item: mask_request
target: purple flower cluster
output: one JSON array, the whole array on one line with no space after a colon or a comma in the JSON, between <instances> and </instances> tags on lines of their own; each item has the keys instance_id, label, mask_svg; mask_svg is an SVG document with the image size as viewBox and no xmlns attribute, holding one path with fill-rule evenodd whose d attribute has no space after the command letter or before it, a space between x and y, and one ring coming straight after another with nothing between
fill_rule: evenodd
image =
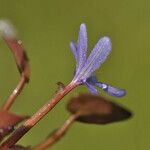
<instances>
[{"instance_id":1,"label":"purple flower cluster","mask_svg":"<svg viewBox=\"0 0 150 150\"><path fill-rule=\"evenodd\" d=\"M75 57L76 61L76 66L74 78L73 77L73 82L75 82L79 84L86 84L86 85L91 93L96 94L98 94L96 87L99 87L105 91L110 95L118 97L121 97L125 95L125 90L123 89L116 88L107 84L100 82L98 82L97 78L93 74L101 65L106 59L110 52L112 47L112 44L110 38L106 36L100 39L93 49L88 57L87 56L87 40L88 42L87 35L86 26L85 24L81 24L80 27L77 44L73 42L70 43L70 47Z\"/></svg>"}]
</instances>

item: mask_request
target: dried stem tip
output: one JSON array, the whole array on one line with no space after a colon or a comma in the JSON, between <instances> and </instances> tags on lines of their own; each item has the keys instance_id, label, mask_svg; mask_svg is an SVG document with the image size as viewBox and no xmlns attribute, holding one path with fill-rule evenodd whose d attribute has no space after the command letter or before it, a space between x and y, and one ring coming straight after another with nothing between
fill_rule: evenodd
<instances>
[{"instance_id":1,"label":"dried stem tip","mask_svg":"<svg viewBox=\"0 0 150 150\"><path fill-rule=\"evenodd\" d=\"M8 38L15 38L16 36L16 31L13 25L7 20L0 20L0 32L1 36L4 36Z\"/></svg>"},{"instance_id":2,"label":"dried stem tip","mask_svg":"<svg viewBox=\"0 0 150 150\"><path fill-rule=\"evenodd\" d=\"M16 98L21 92L26 82L27 83L29 80L30 72L29 61L28 63L28 58L24 49L21 41L17 39L15 30L12 24L8 21L4 20L0 20L0 34L1 36L7 44L11 51L13 55L16 62L17 67L21 75L21 78L16 88L15 88L2 107L3 110L7 110L10 109L10 108L14 102Z\"/></svg>"},{"instance_id":3,"label":"dried stem tip","mask_svg":"<svg viewBox=\"0 0 150 150\"><path fill-rule=\"evenodd\" d=\"M16 63L17 66L20 73L26 78L26 83L29 79L30 71L28 62L28 58L24 49L21 41L17 39L16 34L16 32L12 24L8 21L4 20L0 20L0 32L1 36L5 41L11 50L14 56Z\"/></svg>"}]
</instances>

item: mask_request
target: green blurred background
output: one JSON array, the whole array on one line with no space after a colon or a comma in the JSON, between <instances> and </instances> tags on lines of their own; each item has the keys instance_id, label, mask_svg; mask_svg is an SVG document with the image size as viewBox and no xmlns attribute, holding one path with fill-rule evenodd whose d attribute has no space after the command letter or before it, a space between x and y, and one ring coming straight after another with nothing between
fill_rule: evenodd
<instances>
[{"instance_id":1,"label":"green blurred background","mask_svg":"<svg viewBox=\"0 0 150 150\"><path fill-rule=\"evenodd\" d=\"M150 61L150 5L150 1L146 0L112 0L76 0L74 1L68 0L0 0L0 18L11 20L18 30L18 34L23 42L29 56L32 73L30 83L27 85L11 110L20 114L32 114L52 96L56 89L56 82L61 81L66 84L72 79L75 63L75 61L69 47L69 43L72 39L76 41L80 23L85 22L88 29L89 51L101 36L107 35L111 37L113 44L113 49L110 56L101 68L97 71L97 75L100 80L126 89L128 94L122 99L112 98L114 101L127 107L134 113L134 117L127 121L112 124L104 126L91 125L87 125L79 123L75 123L69 132L64 138L51 148L53 150L110 150L142 150L150 148L150 122L149 118L150 110L149 90L150 80L149 81L150 73L149 67ZM59 127L70 114L63 108L71 95L76 95L79 91L86 92L86 87L79 87L63 99L51 113L49 114L26 135L18 142L25 145L35 145L42 140L55 128ZM12 54L3 41L0 41L0 99L2 104L16 84L19 79L19 74L16 68ZM102 94L108 97L104 92Z\"/></svg>"}]
</instances>

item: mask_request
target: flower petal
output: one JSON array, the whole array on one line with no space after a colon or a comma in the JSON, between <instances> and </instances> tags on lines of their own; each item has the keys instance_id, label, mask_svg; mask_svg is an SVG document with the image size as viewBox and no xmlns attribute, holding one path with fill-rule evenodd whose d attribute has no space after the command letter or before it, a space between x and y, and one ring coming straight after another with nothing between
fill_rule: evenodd
<instances>
[{"instance_id":1,"label":"flower petal","mask_svg":"<svg viewBox=\"0 0 150 150\"><path fill-rule=\"evenodd\" d=\"M70 42L70 47L72 51L72 53L74 54L77 64L78 62L78 56L77 47L76 43L72 42Z\"/></svg>"},{"instance_id":2,"label":"flower petal","mask_svg":"<svg viewBox=\"0 0 150 150\"><path fill-rule=\"evenodd\" d=\"M79 36L78 37L77 52L79 57L78 58L78 65L77 72L81 71L80 70L84 65L86 61L87 46L87 38L86 25L85 24L81 24L80 27Z\"/></svg>"},{"instance_id":3,"label":"flower petal","mask_svg":"<svg viewBox=\"0 0 150 150\"><path fill-rule=\"evenodd\" d=\"M111 41L109 37L104 37L100 39L92 51L89 57L88 58L84 68L82 70L80 74L82 75L84 79L90 77L93 72L100 67L103 62L105 61L111 50ZM80 76L79 78L81 78Z\"/></svg>"},{"instance_id":4,"label":"flower petal","mask_svg":"<svg viewBox=\"0 0 150 150\"><path fill-rule=\"evenodd\" d=\"M98 94L98 92L94 85L91 84L87 82L85 83L90 93L94 94Z\"/></svg>"},{"instance_id":5,"label":"flower petal","mask_svg":"<svg viewBox=\"0 0 150 150\"><path fill-rule=\"evenodd\" d=\"M79 55L78 57L77 47L76 43L72 42L70 42L70 47L72 51L73 55L74 54L76 61L76 67L74 75L75 75L78 67Z\"/></svg>"},{"instance_id":6,"label":"flower petal","mask_svg":"<svg viewBox=\"0 0 150 150\"><path fill-rule=\"evenodd\" d=\"M86 82L88 82L89 84L96 85L94 84L98 82L98 81L96 76L94 75L90 76L89 78L87 78Z\"/></svg>"},{"instance_id":7,"label":"flower petal","mask_svg":"<svg viewBox=\"0 0 150 150\"><path fill-rule=\"evenodd\" d=\"M109 95L119 97L123 97L126 93L127 92L123 89L121 89L105 84L106 83L97 82L95 85L101 88L109 94Z\"/></svg>"}]
</instances>

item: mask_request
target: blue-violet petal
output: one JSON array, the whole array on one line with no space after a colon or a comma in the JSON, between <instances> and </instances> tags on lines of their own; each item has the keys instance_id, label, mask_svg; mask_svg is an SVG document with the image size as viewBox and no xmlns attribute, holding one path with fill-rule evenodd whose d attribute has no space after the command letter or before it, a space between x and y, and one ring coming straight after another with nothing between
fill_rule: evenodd
<instances>
[{"instance_id":1,"label":"blue-violet petal","mask_svg":"<svg viewBox=\"0 0 150 150\"><path fill-rule=\"evenodd\" d=\"M77 52L79 57L77 58L79 58L78 61L78 65L77 72L80 71L80 70L84 65L86 61L87 47L87 38L86 25L85 24L81 24L80 27L80 29L78 39L77 48Z\"/></svg>"},{"instance_id":2,"label":"blue-violet petal","mask_svg":"<svg viewBox=\"0 0 150 150\"><path fill-rule=\"evenodd\" d=\"M70 42L70 47L71 49L73 54L74 54L76 61L77 64L78 62L78 57L77 46L74 42Z\"/></svg>"},{"instance_id":3,"label":"blue-violet petal","mask_svg":"<svg viewBox=\"0 0 150 150\"><path fill-rule=\"evenodd\" d=\"M110 38L108 37L104 37L102 38L101 38L95 46L87 60L87 61L84 67L81 71L81 74L85 76L83 77L86 78L90 77L93 72L100 67L103 62L105 61L111 50L112 45L111 42Z\"/></svg>"},{"instance_id":4,"label":"blue-violet petal","mask_svg":"<svg viewBox=\"0 0 150 150\"><path fill-rule=\"evenodd\" d=\"M126 93L127 92L123 89L121 89L108 85L107 84L98 82L97 84L96 82L96 86L100 87L101 88L105 91L110 95L112 96L121 97L125 95Z\"/></svg>"},{"instance_id":5,"label":"blue-violet petal","mask_svg":"<svg viewBox=\"0 0 150 150\"><path fill-rule=\"evenodd\" d=\"M96 85L94 84L98 82L98 81L96 76L94 75L90 76L89 78L87 78L86 82L88 82L89 84Z\"/></svg>"},{"instance_id":6,"label":"blue-violet petal","mask_svg":"<svg viewBox=\"0 0 150 150\"><path fill-rule=\"evenodd\" d=\"M94 85L90 84L87 82L85 83L90 93L94 94L98 94L98 92Z\"/></svg>"}]
</instances>

